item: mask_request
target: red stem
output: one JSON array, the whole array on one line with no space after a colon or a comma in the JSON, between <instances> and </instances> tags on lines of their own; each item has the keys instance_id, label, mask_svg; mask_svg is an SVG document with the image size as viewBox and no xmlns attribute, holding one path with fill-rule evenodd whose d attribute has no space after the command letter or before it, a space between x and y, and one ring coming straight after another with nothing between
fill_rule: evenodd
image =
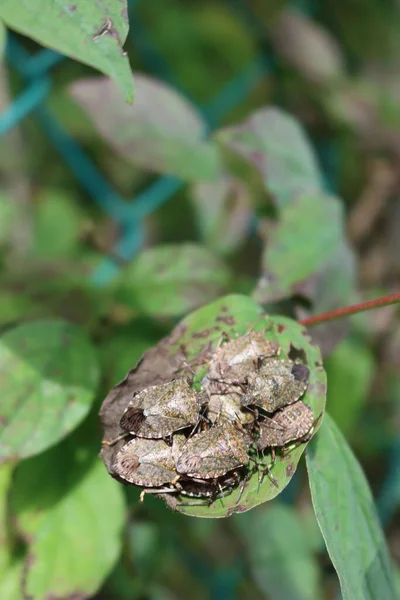
<instances>
[{"instance_id":1,"label":"red stem","mask_svg":"<svg viewBox=\"0 0 400 600\"><path fill-rule=\"evenodd\" d=\"M301 325L309 326L340 318L368 310L397 303L400 303L400 293L396 293L384 297L334 310L324 313L306 318L299 321Z\"/></svg>"}]
</instances>

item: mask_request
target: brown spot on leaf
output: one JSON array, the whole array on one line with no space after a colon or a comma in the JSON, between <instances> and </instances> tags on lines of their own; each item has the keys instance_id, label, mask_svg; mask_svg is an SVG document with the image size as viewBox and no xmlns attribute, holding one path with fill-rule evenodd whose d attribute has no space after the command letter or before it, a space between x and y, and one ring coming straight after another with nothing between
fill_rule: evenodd
<instances>
[{"instance_id":1,"label":"brown spot on leaf","mask_svg":"<svg viewBox=\"0 0 400 600\"><path fill-rule=\"evenodd\" d=\"M77 6L73 4L72 4L67 7L69 12L73 12L77 10Z\"/></svg>"},{"instance_id":2,"label":"brown spot on leaf","mask_svg":"<svg viewBox=\"0 0 400 600\"><path fill-rule=\"evenodd\" d=\"M235 320L233 316L218 316L216 319L216 321L223 322L226 324L230 325L234 325L235 324Z\"/></svg>"},{"instance_id":3,"label":"brown spot on leaf","mask_svg":"<svg viewBox=\"0 0 400 600\"><path fill-rule=\"evenodd\" d=\"M231 516L236 513L241 513L246 512L247 508L248 507L244 504L238 504L228 509L228 510L226 514L227 517Z\"/></svg>"},{"instance_id":4,"label":"brown spot on leaf","mask_svg":"<svg viewBox=\"0 0 400 600\"><path fill-rule=\"evenodd\" d=\"M197 332L192 334L192 338L197 339L205 338L209 336L211 332L209 329L207 329L201 332Z\"/></svg>"},{"instance_id":5,"label":"brown spot on leaf","mask_svg":"<svg viewBox=\"0 0 400 600\"><path fill-rule=\"evenodd\" d=\"M289 479L290 478L293 476L295 469L294 470L294 465L293 463L289 463L286 467L286 475Z\"/></svg>"},{"instance_id":6,"label":"brown spot on leaf","mask_svg":"<svg viewBox=\"0 0 400 600\"><path fill-rule=\"evenodd\" d=\"M228 312L228 308L226 306L222 306L220 310L222 311L220 312Z\"/></svg>"},{"instance_id":7,"label":"brown spot on leaf","mask_svg":"<svg viewBox=\"0 0 400 600\"><path fill-rule=\"evenodd\" d=\"M277 328L278 332L279 333L283 333L281 332L285 331L286 327L284 325L280 324L279 324Z\"/></svg>"}]
</instances>

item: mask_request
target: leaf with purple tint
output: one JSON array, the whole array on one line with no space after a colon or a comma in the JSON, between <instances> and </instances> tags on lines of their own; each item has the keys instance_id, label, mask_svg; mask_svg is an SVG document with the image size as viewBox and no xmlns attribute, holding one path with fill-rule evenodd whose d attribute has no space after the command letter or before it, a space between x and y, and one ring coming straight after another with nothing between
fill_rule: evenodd
<instances>
[{"instance_id":1,"label":"leaf with purple tint","mask_svg":"<svg viewBox=\"0 0 400 600\"><path fill-rule=\"evenodd\" d=\"M288 8L282 11L273 22L270 34L272 43L279 57L300 72L303 77L317 84L323 84L330 83L343 75L343 57L336 41L327 30L295 9ZM290 38L290 45L286 42Z\"/></svg>"},{"instance_id":2,"label":"leaf with purple tint","mask_svg":"<svg viewBox=\"0 0 400 600\"><path fill-rule=\"evenodd\" d=\"M216 182L202 182L195 184L192 190L192 200L196 213L196 223L207 246L219 252L228 254L238 248L244 241L248 235L253 214L253 207L250 192L245 183L228 175L222 175Z\"/></svg>"},{"instance_id":3,"label":"leaf with purple tint","mask_svg":"<svg viewBox=\"0 0 400 600\"><path fill-rule=\"evenodd\" d=\"M294 195L299 193L321 191L322 185L317 162L311 146L301 125L291 116L278 108L268 107L257 110L242 123L220 130L217 134L217 138L231 149L253 164L259 171L268 190L279 208L283 208L290 203Z\"/></svg>"},{"instance_id":4,"label":"leaf with purple tint","mask_svg":"<svg viewBox=\"0 0 400 600\"><path fill-rule=\"evenodd\" d=\"M217 177L220 167L219 155L216 143L205 140L206 126L196 108L178 92L166 84L147 75L136 73L135 78L135 101L133 105L127 105L119 95L113 82L104 78L83 79L70 86L70 94L81 105L95 125L99 132L114 150L134 165L153 172L174 175L185 180L212 180Z\"/></svg>"}]
</instances>

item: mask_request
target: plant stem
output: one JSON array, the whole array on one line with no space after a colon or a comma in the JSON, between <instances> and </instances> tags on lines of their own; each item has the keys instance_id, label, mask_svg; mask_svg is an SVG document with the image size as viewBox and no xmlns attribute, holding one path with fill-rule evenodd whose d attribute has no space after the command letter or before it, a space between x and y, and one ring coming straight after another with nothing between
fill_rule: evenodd
<instances>
[{"instance_id":1,"label":"plant stem","mask_svg":"<svg viewBox=\"0 0 400 600\"><path fill-rule=\"evenodd\" d=\"M393 304L400 303L400 293L396 293L384 297L341 308L300 320L299 323L306 326L314 325L358 313L376 308Z\"/></svg>"}]
</instances>

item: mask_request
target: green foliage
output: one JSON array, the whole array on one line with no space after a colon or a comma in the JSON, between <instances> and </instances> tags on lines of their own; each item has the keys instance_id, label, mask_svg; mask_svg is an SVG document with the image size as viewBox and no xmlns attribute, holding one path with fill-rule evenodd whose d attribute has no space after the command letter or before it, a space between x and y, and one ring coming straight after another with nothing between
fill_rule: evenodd
<instances>
[{"instance_id":1,"label":"green foliage","mask_svg":"<svg viewBox=\"0 0 400 600\"><path fill-rule=\"evenodd\" d=\"M400 10L395 2L357 1L316 3L307 15L282 1L237 3L166 0L132 3L132 35L126 46L135 69L136 102L130 107L119 93L132 100L134 79L122 50L128 31L126 0L5 2L0 6L0 55L4 46L7 26L31 39L17 40L41 60L37 41L85 64L64 61L53 70L49 107L72 137L78 140L114 189L125 199L114 222L86 197L37 124L34 111L5 138L1 148L0 243L0 497L0 598L15 600L83 599L99 595L116 600L175 600L210 597L285 600L324 600L341 592L344 599L397 598L389 551L396 555L398 537L399 477L398 403L400 351L395 312L366 313L364 320L337 320L305 330L296 320L389 292L398 275L398 202L399 95L398 64ZM202 357L207 345L214 348L224 334L243 333L251 327L278 341L286 355L293 345L311 367L310 385L304 397L317 417L325 411L326 384L328 409L338 426L326 414L311 444L302 443L284 458L279 452L273 470L279 489L266 477L260 486L255 471L237 505L239 489L209 505L175 506L189 497L165 495L170 510L150 494L139 504L137 489L112 480L98 456L102 441L120 434L118 419L110 437L100 430L97 414L102 397L114 398L120 412L137 388L175 376L178 358L194 362L196 387L208 369ZM134 223L144 231L145 247L125 265L117 262L122 241ZM8 88L16 99L23 88L12 67L1 72L1 110L6 109ZM100 288L92 276L105 256L119 267L117 278ZM166 205L156 211L170 178L160 177L147 195L155 175L179 177L183 186ZM377 491L388 468L378 507L388 528L386 544L368 484ZM112 79L88 78L90 65ZM103 447L102 455L109 470L114 450ZM222 125L211 136L205 116ZM348 446L354 446L365 470L365 476ZM306 448L309 484L300 457ZM242 511L232 518L186 519L184 515L221 518ZM107 189L99 200L114 208ZM339 577L328 567L329 556ZM355 214L360 234L354 235ZM236 108L237 97L248 95Z\"/></svg>"},{"instance_id":2,"label":"green foliage","mask_svg":"<svg viewBox=\"0 0 400 600\"><path fill-rule=\"evenodd\" d=\"M95 124L99 132L123 158L142 168L152 171L171 174L186 180L216 179L219 168L219 157L217 148L214 143L201 139L205 136L206 125L197 111L184 97L162 82L140 74L135 74L136 94L135 106L128 106L119 95L113 83L109 80L101 78L75 82L70 91L71 95L86 111ZM103 100L105 95L108 99L106 104Z\"/></svg>"},{"instance_id":3,"label":"green foliage","mask_svg":"<svg viewBox=\"0 0 400 600\"><path fill-rule=\"evenodd\" d=\"M0 246L1 246L9 241L11 231L15 225L16 221L18 217L18 211L16 206L8 196L1 194L0 197Z\"/></svg>"},{"instance_id":4,"label":"green foliage","mask_svg":"<svg viewBox=\"0 0 400 600\"><path fill-rule=\"evenodd\" d=\"M121 283L119 298L144 314L160 316L178 316L224 293L229 286L231 279L230 271L219 258L215 256L207 249L197 245L187 243L179 245L162 245L144 252L124 270L121 276Z\"/></svg>"},{"instance_id":5,"label":"green foliage","mask_svg":"<svg viewBox=\"0 0 400 600\"><path fill-rule=\"evenodd\" d=\"M127 4L125 0L99 0L95 3L88 3L84 0L76 0L72 3L66 0L55 3L51 0L25 0L16 6L12 0L3 0L0 9L0 19L9 27L45 45L97 69L115 79L123 91L126 99L131 102L133 98L133 85L128 58L124 54L122 48L128 32ZM102 34L108 21L111 23L111 31Z\"/></svg>"},{"instance_id":6,"label":"green foliage","mask_svg":"<svg viewBox=\"0 0 400 600\"><path fill-rule=\"evenodd\" d=\"M256 293L256 298L261 298L263 302L278 300L292 295L301 284L308 278L321 270L342 243L343 235L342 209L338 199L310 193L301 195L293 199L291 203L282 209L279 223L269 231L269 243L266 247L262 258L263 276L259 283ZM300 256L298 251L299 247L304 248ZM308 240L307 246L304 240Z\"/></svg>"},{"instance_id":7,"label":"green foliage","mask_svg":"<svg viewBox=\"0 0 400 600\"><path fill-rule=\"evenodd\" d=\"M331 558L339 577L344 600L367 600L382 597L395 600L396 596L393 571L386 544L380 525L369 486L357 461L334 422L326 415L320 433L310 445L307 451L307 464L314 510Z\"/></svg>"},{"instance_id":8,"label":"green foliage","mask_svg":"<svg viewBox=\"0 0 400 600\"><path fill-rule=\"evenodd\" d=\"M367 394L371 385L374 369L374 361L370 349L360 342L353 339L347 339L339 345L325 362L325 366L330 384L328 390L327 400L330 414L345 435L350 434L357 422L363 406L367 399ZM347 402L342 402L345 397Z\"/></svg>"},{"instance_id":9,"label":"green foliage","mask_svg":"<svg viewBox=\"0 0 400 600\"><path fill-rule=\"evenodd\" d=\"M59 446L23 463L17 468L11 498L11 509L16 519L16 528L28 545L25 564L24 591L26 595L42 600L53 596L63 598L78 596L87 597L95 593L113 567L119 555L121 546L121 535L125 513L123 493L121 487L109 477L96 457L96 440L85 425Z\"/></svg>"},{"instance_id":10,"label":"green foliage","mask_svg":"<svg viewBox=\"0 0 400 600\"><path fill-rule=\"evenodd\" d=\"M224 129L218 134L218 138L233 150L254 164L259 171L267 188L279 208L292 203L294 194L304 192L317 192L322 190L321 176L319 172L315 157L303 130L295 119L276 108L259 109L245 121L240 124Z\"/></svg>"},{"instance_id":11,"label":"green foliage","mask_svg":"<svg viewBox=\"0 0 400 600\"><path fill-rule=\"evenodd\" d=\"M21 587L23 563L23 557L21 552L16 548L14 543L10 540L9 523L9 514L7 496L10 488L13 469L11 465L2 465L0 468L0 591L1 597L13 600L22 600L22 592Z\"/></svg>"},{"instance_id":12,"label":"green foliage","mask_svg":"<svg viewBox=\"0 0 400 600\"><path fill-rule=\"evenodd\" d=\"M194 361L210 345L215 347L220 339L222 330L231 337L245 333L250 329L265 332L266 339L278 342L283 356L288 356L293 348L304 357L310 369L309 385L303 399L312 408L316 420L322 418L325 405L326 389L325 373L321 363L321 356L317 347L313 346L304 329L294 321L285 317L264 315L258 305L248 297L237 295L224 297L191 313L180 322L170 336L169 343L164 341L154 349L154 357L145 357L137 369L136 376L139 380L142 372L152 376L147 385L151 385L165 375L168 368L172 369L175 359L179 359L183 349L187 361ZM271 472L276 481L277 486L266 476L260 486L260 476L257 469L252 475L243 491L239 487L226 497L207 506L201 499L196 506L179 505L187 500L184 496L174 499L173 509L188 515L209 518L229 516L236 512L243 512L275 497L287 486L294 475L306 443L301 443L287 455L279 455ZM116 397L116 402L105 403L102 409L102 418L104 423L113 422L113 414L118 411L118 405L124 399L122 394ZM206 371L204 365L196 369L196 381L200 382ZM168 362L157 365L157 357L168 354ZM129 381L129 386L135 386L135 373L131 374ZM112 439L114 433L106 431L105 439ZM108 464L111 459L107 456L104 461ZM320 419L315 427L319 427ZM170 498L166 495L167 503Z\"/></svg>"},{"instance_id":13,"label":"green foliage","mask_svg":"<svg viewBox=\"0 0 400 600\"><path fill-rule=\"evenodd\" d=\"M230 254L242 245L247 238L253 213L253 204L249 189L245 183L228 175L221 174L220 178L214 182L200 182L193 187L192 199L196 213L196 220L199 232L208 247L222 254Z\"/></svg>"},{"instance_id":14,"label":"green foliage","mask_svg":"<svg viewBox=\"0 0 400 600\"><path fill-rule=\"evenodd\" d=\"M235 525L245 544L248 561L255 580L262 591L273 600L313 600L320 597L319 576L314 549L304 524L298 514L283 504L276 503L267 509L260 507L240 517L235 517Z\"/></svg>"},{"instance_id":15,"label":"green foliage","mask_svg":"<svg viewBox=\"0 0 400 600\"><path fill-rule=\"evenodd\" d=\"M16 461L29 456L35 455L53 445L78 425L87 414L91 406L99 379L98 366L91 346L85 334L75 326L61 321L38 321L30 324L20 325L3 334L0 340L0 384L3 395L0 411L1 426L0 435L0 461Z\"/></svg>"},{"instance_id":16,"label":"green foliage","mask_svg":"<svg viewBox=\"0 0 400 600\"><path fill-rule=\"evenodd\" d=\"M44 261L50 257L52 260L72 258L76 254L79 249L79 238L82 228L82 215L77 205L72 202L70 195L56 189L47 189L39 200L35 214L34 237L32 250L36 258Z\"/></svg>"},{"instance_id":17,"label":"green foliage","mask_svg":"<svg viewBox=\"0 0 400 600\"><path fill-rule=\"evenodd\" d=\"M6 30L6 29L3 23L0 20L0 59L2 59L4 53L6 41L6 35L7 37Z\"/></svg>"}]
</instances>

